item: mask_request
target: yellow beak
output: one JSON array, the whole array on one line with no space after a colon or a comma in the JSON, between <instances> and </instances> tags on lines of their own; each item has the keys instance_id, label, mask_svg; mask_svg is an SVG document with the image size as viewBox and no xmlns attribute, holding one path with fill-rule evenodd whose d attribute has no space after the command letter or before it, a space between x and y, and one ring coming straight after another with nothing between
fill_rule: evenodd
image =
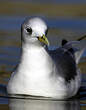
<instances>
[{"instance_id":1,"label":"yellow beak","mask_svg":"<svg viewBox=\"0 0 86 110\"><path fill-rule=\"evenodd\" d=\"M43 37L38 37L38 40L43 43L49 46L49 42L45 35L41 36Z\"/></svg>"}]
</instances>

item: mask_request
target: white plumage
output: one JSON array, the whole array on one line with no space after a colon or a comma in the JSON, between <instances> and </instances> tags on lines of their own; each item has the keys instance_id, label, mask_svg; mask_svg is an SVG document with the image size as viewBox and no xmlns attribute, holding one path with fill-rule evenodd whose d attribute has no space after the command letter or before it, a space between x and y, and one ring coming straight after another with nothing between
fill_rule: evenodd
<instances>
[{"instance_id":1,"label":"white plumage","mask_svg":"<svg viewBox=\"0 0 86 110\"><path fill-rule=\"evenodd\" d=\"M27 95L40 96L58 99L63 99L68 98L74 96L77 92L80 86L81 81L81 77L79 69L78 69L76 64L75 57L73 57L74 53L73 53L69 50L68 49L72 48L73 50L72 46L67 49L65 46L57 48L57 49L53 51L49 51L46 47L45 44L49 44L47 39L45 36L47 29L47 27L45 23L42 19L38 18L34 18L29 20L27 19L22 26L22 50L20 62L17 68L13 73L9 81L7 88L8 94L16 94ZM68 43L68 45L67 48L69 45ZM74 72L76 73L71 73Z\"/></svg>"}]
</instances>

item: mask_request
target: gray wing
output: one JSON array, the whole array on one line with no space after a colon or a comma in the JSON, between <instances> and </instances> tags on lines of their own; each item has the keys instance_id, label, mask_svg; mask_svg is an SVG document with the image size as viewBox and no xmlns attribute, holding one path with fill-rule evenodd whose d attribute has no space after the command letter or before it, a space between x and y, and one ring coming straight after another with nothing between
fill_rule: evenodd
<instances>
[{"instance_id":1,"label":"gray wing","mask_svg":"<svg viewBox=\"0 0 86 110\"><path fill-rule=\"evenodd\" d=\"M65 79L65 81L69 82L72 78L73 80L77 74L76 64L73 54L74 53L69 50L67 52L64 48L60 47L61 48L57 48L57 49L52 51L48 50L48 52L54 61L56 65L58 73L56 74L58 74Z\"/></svg>"}]
</instances>

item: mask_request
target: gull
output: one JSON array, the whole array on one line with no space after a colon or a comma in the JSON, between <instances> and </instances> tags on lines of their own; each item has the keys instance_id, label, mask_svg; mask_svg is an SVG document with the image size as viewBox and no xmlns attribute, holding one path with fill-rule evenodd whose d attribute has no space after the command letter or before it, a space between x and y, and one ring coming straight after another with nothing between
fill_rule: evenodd
<instances>
[{"instance_id":1,"label":"gull","mask_svg":"<svg viewBox=\"0 0 86 110\"><path fill-rule=\"evenodd\" d=\"M71 45L74 44L78 42L79 41L70 41L62 40L62 45L54 50L50 50L48 49L49 45L49 42L46 36L47 36L48 29L46 24L41 18L35 17L34 18L28 19L25 20L21 27L21 37L22 43L21 47L22 49L20 61L16 69L12 74L7 86L7 91L9 95L28 95L48 98L55 99L66 99L76 95L80 87L81 82L81 78L80 69L78 68L75 56L75 54L77 51L78 50Z\"/></svg>"}]
</instances>

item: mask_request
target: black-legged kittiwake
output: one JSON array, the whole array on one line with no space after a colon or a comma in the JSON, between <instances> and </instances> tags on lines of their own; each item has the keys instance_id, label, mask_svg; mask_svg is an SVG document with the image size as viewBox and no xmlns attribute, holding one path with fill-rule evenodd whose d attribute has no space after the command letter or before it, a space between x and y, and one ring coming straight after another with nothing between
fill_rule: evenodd
<instances>
[{"instance_id":1,"label":"black-legged kittiwake","mask_svg":"<svg viewBox=\"0 0 86 110\"><path fill-rule=\"evenodd\" d=\"M61 46L55 50L49 51L46 45L49 45L49 42L47 38L45 37L47 33L47 26L45 22L40 18L35 17L35 18L30 19L26 19L24 23L22 25L21 31L22 47L22 51L19 65L13 73L8 83L7 90L9 95L10 94L28 95L35 96L40 96L55 99L66 99L71 97L75 95L79 89L80 88L81 80L81 76L79 68L78 69L75 56L75 52L76 52L72 45L74 43L78 43L72 41L68 42L65 40L62 41L62 46Z\"/></svg>"}]
</instances>

